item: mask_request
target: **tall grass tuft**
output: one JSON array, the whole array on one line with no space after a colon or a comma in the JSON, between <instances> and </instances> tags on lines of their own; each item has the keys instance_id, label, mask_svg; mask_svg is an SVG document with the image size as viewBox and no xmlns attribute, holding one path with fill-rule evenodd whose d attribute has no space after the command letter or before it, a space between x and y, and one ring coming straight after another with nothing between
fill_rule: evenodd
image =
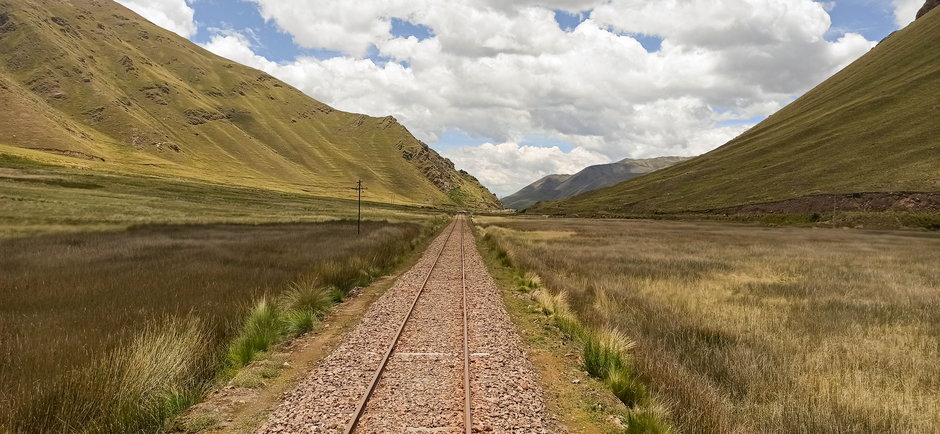
<instances>
[{"instance_id":1,"label":"tall grass tuft","mask_svg":"<svg viewBox=\"0 0 940 434\"><path fill-rule=\"evenodd\" d=\"M563 331L573 337L580 340L586 337L587 331L571 310L567 300L567 295L563 290L554 295L543 289L534 291L532 296L544 314L552 316L557 326Z\"/></svg>"},{"instance_id":2,"label":"tall grass tuft","mask_svg":"<svg viewBox=\"0 0 940 434\"><path fill-rule=\"evenodd\" d=\"M537 289L541 287L542 281L540 277L536 274L532 272L526 272L520 276L516 277L517 285L517 289L522 292L530 292Z\"/></svg>"},{"instance_id":3,"label":"tall grass tuft","mask_svg":"<svg viewBox=\"0 0 940 434\"><path fill-rule=\"evenodd\" d=\"M319 283L332 286L346 293L356 286L361 286L369 281L368 276L363 272L365 263L364 258L357 256L343 260L330 260L317 264L312 271L312 274L316 275Z\"/></svg>"},{"instance_id":4,"label":"tall grass tuft","mask_svg":"<svg viewBox=\"0 0 940 434\"><path fill-rule=\"evenodd\" d=\"M293 311L289 311L284 314L284 324L286 333L291 337L298 337L312 330L318 321L317 316L308 310Z\"/></svg>"},{"instance_id":5,"label":"tall grass tuft","mask_svg":"<svg viewBox=\"0 0 940 434\"><path fill-rule=\"evenodd\" d=\"M252 361L257 353L265 351L279 339L284 329L284 324L280 314L278 306L267 298L263 296L251 310L240 333L233 341L229 348L227 360L232 367L243 367Z\"/></svg>"},{"instance_id":6,"label":"tall grass tuft","mask_svg":"<svg viewBox=\"0 0 940 434\"><path fill-rule=\"evenodd\" d=\"M650 398L647 390L645 386L635 378L632 369L622 368L618 369L612 369L608 371L605 377L605 382L616 397L628 407L635 408L650 404Z\"/></svg>"},{"instance_id":7,"label":"tall grass tuft","mask_svg":"<svg viewBox=\"0 0 940 434\"><path fill-rule=\"evenodd\" d=\"M144 432L158 430L164 421L196 402L205 391L216 368L214 353L209 334L198 320L175 318L149 325L126 346L118 348L93 365L65 377L60 381L34 391L26 404L17 407L21 413L13 415L11 430L17 432L29 432L38 429L33 421L42 421L41 431L102 433L111 432Z\"/></svg>"},{"instance_id":8,"label":"tall grass tuft","mask_svg":"<svg viewBox=\"0 0 940 434\"><path fill-rule=\"evenodd\" d=\"M608 329L601 332L588 334L583 341L582 362L588 374L600 379L606 379L613 372L626 372L629 368L627 360L627 353L635 344L628 340L619 330Z\"/></svg>"},{"instance_id":9,"label":"tall grass tuft","mask_svg":"<svg viewBox=\"0 0 940 434\"><path fill-rule=\"evenodd\" d=\"M333 304L338 301L336 298L337 291L332 288L327 288L320 286L317 280L309 276L305 276L291 283L286 291L282 294L280 302L282 307L287 310L304 311L309 312L315 316L319 317L329 311Z\"/></svg>"},{"instance_id":10,"label":"tall grass tuft","mask_svg":"<svg viewBox=\"0 0 940 434\"><path fill-rule=\"evenodd\" d=\"M675 432L665 421L668 415L665 409L659 406L652 406L644 408L632 410L626 417L625 422L627 426L626 433L631 434L667 434Z\"/></svg>"}]
</instances>

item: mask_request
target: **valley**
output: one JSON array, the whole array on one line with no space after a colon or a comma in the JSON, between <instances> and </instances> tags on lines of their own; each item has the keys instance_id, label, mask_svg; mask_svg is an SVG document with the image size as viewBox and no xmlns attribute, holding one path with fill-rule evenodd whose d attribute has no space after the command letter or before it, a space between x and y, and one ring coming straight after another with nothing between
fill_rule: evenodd
<instances>
[{"instance_id":1,"label":"valley","mask_svg":"<svg viewBox=\"0 0 940 434\"><path fill-rule=\"evenodd\" d=\"M473 0L388 3L153 0L0 0L0 433L624 433L940 433L940 51L940 1L893 3L893 14L862 2L786 0L736 2L480 2Z\"/></svg>"},{"instance_id":2,"label":"valley","mask_svg":"<svg viewBox=\"0 0 940 434\"><path fill-rule=\"evenodd\" d=\"M531 213L588 216L615 216L718 213L735 214L735 208L783 201L804 202L802 209L831 214L834 203L814 203L811 197L827 194L843 197L855 194L893 193L925 193L935 195L940 187L940 124L932 121L939 111L934 97L940 88L940 54L928 48L940 40L940 15L932 11L891 35L850 65L731 141L706 154L645 176L555 202L546 202L533 207ZM927 205L909 210L935 212L935 206Z\"/></svg>"}]
</instances>

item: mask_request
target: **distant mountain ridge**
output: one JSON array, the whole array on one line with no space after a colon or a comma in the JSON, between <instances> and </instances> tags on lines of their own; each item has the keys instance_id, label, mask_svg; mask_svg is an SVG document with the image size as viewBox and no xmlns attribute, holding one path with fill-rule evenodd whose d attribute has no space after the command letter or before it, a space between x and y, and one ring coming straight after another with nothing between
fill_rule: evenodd
<instances>
[{"instance_id":1,"label":"distant mountain ridge","mask_svg":"<svg viewBox=\"0 0 940 434\"><path fill-rule=\"evenodd\" d=\"M559 201L538 204L532 211L548 214L604 216L642 215L651 213L750 212L783 213L832 212L836 209L909 212L930 211L940 190L940 68L940 12L937 7L889 37L853 63L762 122L714 151L652 174Z\"/></svg>"},{"instance_id":2,"label":"distant mountain ridge","mask_svg":"<svg viewBox=\"0 0 940 434\"><path fill-rule=\"evenodd\" d=\"M132 175L190 179L207 182L336 197L351 197L350 186L362 178L370 200L393 203L490 209L500 207L498 199L469 174L455 169L454 164L421 142L392 117L375 117L339 111L311 98L287 84L263 72L224 59L175 34L153 24L111 0L0 0L0 127L0 152L55 164L86 167L93 170Z\"/></svg>"},{"instance_id":3,"label":"distant mountain ridge","mask_svg":"<svg viewBox=\"0 0 940 434\"><path fill-rule=\"evenodd\" d=\"M544 177L515 193L501 199L504 206L511 209L525 209L539 202L557 200L562 199L614 184L665 168L689 159L688 157L660 157L648 159L626 159L613 163L590 166L573 175L559 174L549 175Z\"/></svg>"}]
</instances>

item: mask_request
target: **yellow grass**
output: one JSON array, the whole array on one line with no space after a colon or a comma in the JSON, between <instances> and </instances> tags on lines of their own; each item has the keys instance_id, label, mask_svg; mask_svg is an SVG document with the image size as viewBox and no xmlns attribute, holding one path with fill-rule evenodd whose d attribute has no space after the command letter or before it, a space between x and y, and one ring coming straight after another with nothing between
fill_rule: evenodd
<instances>
[{"instance_id":1,"label":"yellow grass","mask_svg":"<svg viewBox=\"0 0 940 434\"><path fill-rule=\"evenodd\" d=\"M793 228L773 229L751 226L693 223L479 218L487 233L505 250L514 265L540 276L546 288L564 292L572 311L591 329L616 328L637 343L632 351L637 376L649 386L657 402L664 403L678 428L690 432L933 432L940 429L940 295L940 235L911 232L874 232ZM575 232L571 237L548 239L536 235L548 231Z\"/></svg>"}]
</instances>

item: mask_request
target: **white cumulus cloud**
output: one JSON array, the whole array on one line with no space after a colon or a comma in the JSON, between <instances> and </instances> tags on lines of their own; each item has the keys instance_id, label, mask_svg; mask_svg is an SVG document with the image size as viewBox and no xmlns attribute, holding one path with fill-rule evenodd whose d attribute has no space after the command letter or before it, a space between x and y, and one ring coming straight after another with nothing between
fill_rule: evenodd
<instances>
[{"instance_id":1,"label":"white cumulus cloud","mask_svg":"<svg viewBox=\"0 0 940 434\"><path fill-rule=\"evenodd\" d=\"M343 55L327 59L301 57L286 63L275 63L255 53L251 39L232 31L218 31L204 47L222 56L264 70L337 109L381 116L392 114L421 139L434 144L444 132L456 130L497 143L446 150L445 154L500 194L507 194L550 172L578 170L587 164L665 155L694 155L711 150L749 128L748 119L769 115L872 48L875 43L851 32L834 41L824 39L832 24L825 4L809 0L536 0L509 2L494 0L361 0L356 2L296 0L252 0L262 16L289 34L303 48L336 50ZM430 28L431 38L395 37L391 30L394 17ZM556 23L554 9L587 13L585 22L566 32ZM571 142L573 151L515 145L535 136ZM661 48L650 52L641 44L639 34L661 39Z\"/></svg>"},{"instance_id":2,"label":"white cumulus cloud","mask_svg":"<svg viewBox=\"0 0 940 434\"><path fill-rule=\"evenodd\" d=\"M916 15L919 10L924 4L924 0L893 0L895 23L899 28L903 28L915 20Z\"/></svg>"},{"instance_id":3,"label":"white cumulus cloud","mask_svg":"<svg viewBox=\"0 0 940 434\"><path fill-rule=\"evenodd\" d=\"M504 197L539 178L551 174L573 174L590 165L607 163L611 161L605 156L578 147L567 153L556 146L550 147L522 146L515 143L504 143L498 144L486 143L479 146L465 146L441 151L442 155L454 161L455 165L463 168L476 176L500 197Z\"/></svg>"},{"instance_id":4,"label":"white cumulus cloud","mask_svg":"<svg viewBox=\"0 0 940 434\"><path fill-rule=\"evenodd\" d=\"M187 0L116 0L117 2L130 9L157 25L174 32L183 37L189 38L196 34L197 30L197 26L194 20L194 9L188 5Z\"/></svg>"}]
</instances>

